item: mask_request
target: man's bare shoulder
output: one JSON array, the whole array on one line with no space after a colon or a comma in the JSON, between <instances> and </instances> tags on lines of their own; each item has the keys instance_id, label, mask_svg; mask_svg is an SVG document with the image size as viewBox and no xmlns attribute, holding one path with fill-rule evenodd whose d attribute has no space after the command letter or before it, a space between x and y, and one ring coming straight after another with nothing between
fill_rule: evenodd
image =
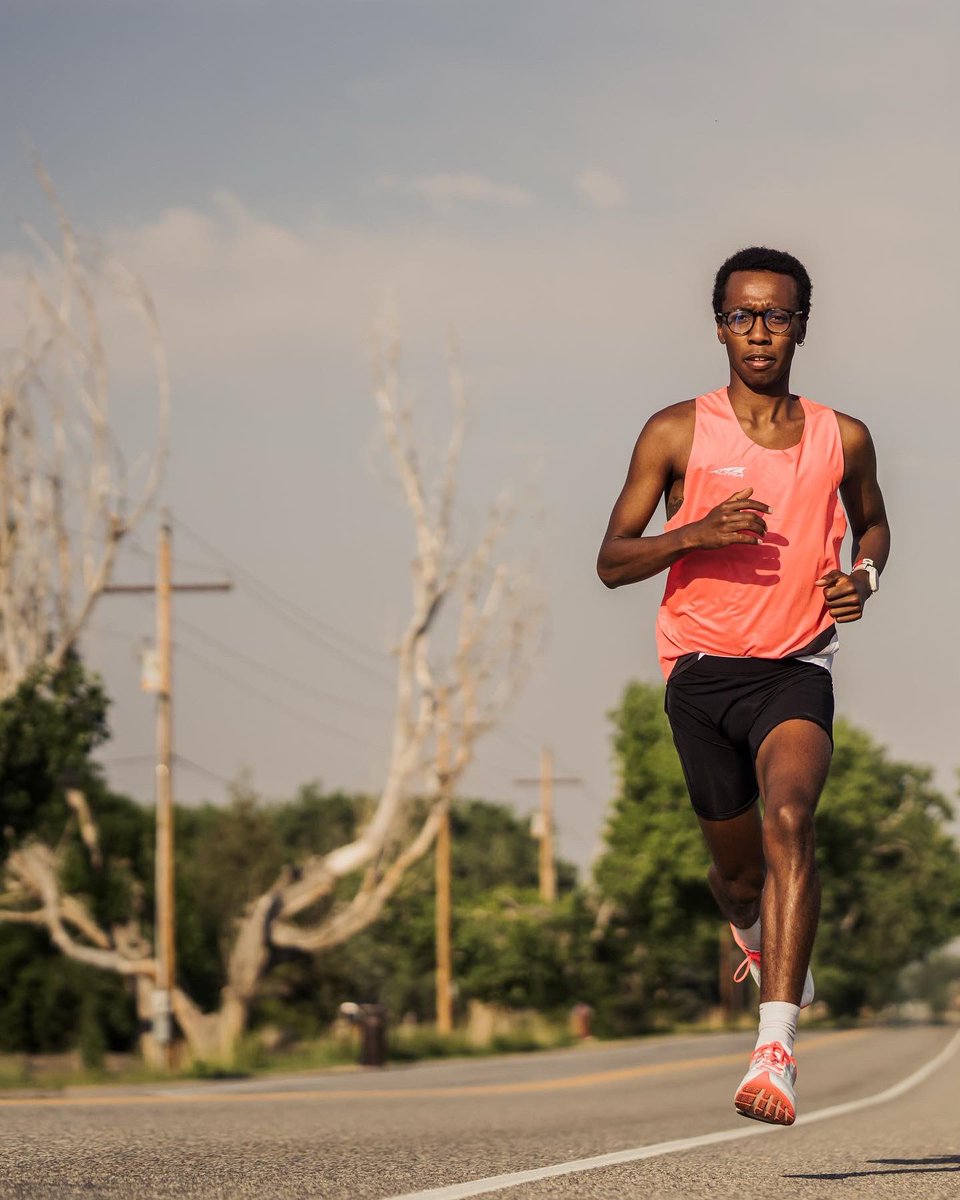
<instances>
[{"instance_id":1,"label":"man's bare shoulder","mask_svg":"<svg viewBox=\"0 0 960 1200\"><path fill-rule=\"evenodd\" d=\"M861 420L838 410L834 410L841 436L843 447L846 453L861 451L872 445L870 432L866 424Z\"/></svg>"},{"instance_id":2,"label":"man's bare shoulder","mask_svg":"<svg viewBox=\"0 0 960 1200\"><path fill-rule=\"evenodd\" d=\"M696 411L696 399L691 399L672 404L654 413L645 424L641 436L671 440L691 437L695 425Z\"/></svg>"},{"instance_id":3,"label":"man's bare shoulder","mask_svg":"<svg viewBox=\"0 0 960 1200\"><path fill-rule=\"evenodd\" d=\"M844 484L849 485L852 481L876 477L877 464L876 453L870 431L864 422L847 414L834 410L838 424L844 461Z\"/></svg>"}]
</instances>

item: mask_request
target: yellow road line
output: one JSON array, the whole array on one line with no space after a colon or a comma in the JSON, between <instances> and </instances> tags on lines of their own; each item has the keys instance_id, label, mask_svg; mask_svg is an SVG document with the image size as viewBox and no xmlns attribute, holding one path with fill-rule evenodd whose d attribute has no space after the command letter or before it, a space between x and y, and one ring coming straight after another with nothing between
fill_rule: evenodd
<instances>
[{"instance_id":1,"label":"yellow road line","mask_svg":"<svg viewBox=\"0 0 960 1200\"><path fill-rule=\"evenodd\" d=\"M549 1080L471 1085L340 1090L328 1089L222 1092L208 1091L86 1096L34 1096L22 1098L0 1098L0 1107L109 1107L209 1103L242 1103L274 1101L442 1098L457 1098L477 1096L502 1096L575 1089L700 1069L716 1065L729 1065L743 1062L744 1050L724 1055L709 1056L595 1072ZM803 1042L803 1054L822 1047L862 1037L865 1031L854 1030L815 1036Z\"/></svg>"}]
</instances>

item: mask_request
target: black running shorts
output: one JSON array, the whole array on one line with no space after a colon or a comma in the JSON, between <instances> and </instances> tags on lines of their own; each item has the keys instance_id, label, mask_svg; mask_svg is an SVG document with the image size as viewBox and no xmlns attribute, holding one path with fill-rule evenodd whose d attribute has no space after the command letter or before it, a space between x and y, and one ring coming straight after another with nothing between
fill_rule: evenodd
<instances>
[{"instance_id":1,"label":"black running shorts","mask_svg":"<svg viewBox=\"0 0 960 1200\"><path fill-rule=\"evenodd\" d=\"M763 739L781 722L801 718L821 726L832 740L834 705L831 672L814 664L791 658L777 660L688 655L678 661L666 685L665 706L694 810L700 817L710 820L726 820L747 811L759 798L755 759Z\"/></svg>"}]
</instances>

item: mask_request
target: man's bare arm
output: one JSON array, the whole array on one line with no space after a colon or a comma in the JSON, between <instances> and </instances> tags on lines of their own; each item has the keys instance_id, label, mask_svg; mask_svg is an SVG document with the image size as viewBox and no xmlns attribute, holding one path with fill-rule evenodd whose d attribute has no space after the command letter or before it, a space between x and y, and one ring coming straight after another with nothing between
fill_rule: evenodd
<instances>
[{"instance_id":1,"label":"man's bare arm","mask_svg":"<svg viewBox=\"0 0 960 1200\"><path fill-rule=\"evenodd\" d=\"M890 531L883 498L877 477L877 465L875 449L868 428L861 422L839 414L845 461L845 476L840 490L853 537L853 562L862 557L871 558L880 572L885 565L890 551Z\"/></svg>"},{"instance_id":2,"label":"man's bare arm","mask_svg":"<svg viewBox=\"0 0 960 1200\"><path fill-rule=\"evenodd\" d=\"M877 475L876 453L869 431L863 423L844 414L837 413L844 453L845 471L840 491L853 538L852 557L853 564L861 558L870 558L880 573L887 562L890 548L890 530ZM831 613L840 624L861 619L865 602L871 593L865 572L846 573L835 570L816 582L825 588L824 595Z\"/></svg>"},{"instance_id":3,"label":"man's bare arm","mask_svg":"<svg viewBox=\"0 0 960 1200\"><path fill-rule=\"evenodd\" d=\"M659 502L678 470L681 459L685 462L692 430L688 406L676 405L652 416L637 440L624 486L616 502L598 555L597 570L606 587L614 588L654 576L694 549L715 549L739 543L756 544L767 530L760 514L771 510L762 502L750 499L752 488L736 493L697 522L683 525L668 533L645 536L645 530Z\"/></svg>"}]
</instances>

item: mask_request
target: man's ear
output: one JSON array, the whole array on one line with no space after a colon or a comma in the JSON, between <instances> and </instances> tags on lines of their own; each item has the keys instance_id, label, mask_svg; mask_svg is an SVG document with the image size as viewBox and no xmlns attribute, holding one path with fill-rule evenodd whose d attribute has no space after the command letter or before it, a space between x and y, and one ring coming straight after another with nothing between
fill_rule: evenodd
<instances>
[{"instance_id":1,"label":"man's ear","mask_svg":"<svg viewBox=\"0 0 960 1200\"><path fill-rule=\"evenodd\" d=\"M807 329L808 317L805 316L800 318L799 329L799 333L797 339L797 345L803 345L806 337Z\"/></svg>"},{"instance_id":2,"label":"man's ear","mask_svg":"<svg viewBox=\"0 0 960 1200\"><path fill-rule=\"evenodd\" d=\"M718 321L716 325L718 341L724 345L726 344L725 333L725 329L723 323Z\"/></svg>"}]
</instances>

